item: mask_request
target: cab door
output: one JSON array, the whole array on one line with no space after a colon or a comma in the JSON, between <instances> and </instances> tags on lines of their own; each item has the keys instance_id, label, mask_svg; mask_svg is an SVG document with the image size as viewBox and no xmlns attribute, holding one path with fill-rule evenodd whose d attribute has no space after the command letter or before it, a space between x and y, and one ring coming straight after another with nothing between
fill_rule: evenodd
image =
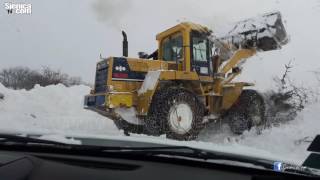
<instances>
[{"instance_id":1,"label":"cab door","mask_svg":"<svg viewBox=\"0 0 320 180\"><path fill-rule=\"evenodd\" d=\"M195 71L197 72L199 76L209 76L211 71L210 64L210 58L211 54L210 45L208 40L206 36L196 32L192 32L191 35L190 41L191 59L191 71Z\"/></svg>"},{"instance_id":2,"label":"cab door","mask_svg":"<svg viewBox=\"0 0 320 180\"><path fill-rule=\"evenodd\" d=\"M161 59L168 62L169 67L167 68L170 70L181 70L182 64L184 61L184 56L183 41L183 37L181 32L179 32L165 38L162 42L161 48L162 50L162 52L160 56Z\"/></svg>"}]
</instances>

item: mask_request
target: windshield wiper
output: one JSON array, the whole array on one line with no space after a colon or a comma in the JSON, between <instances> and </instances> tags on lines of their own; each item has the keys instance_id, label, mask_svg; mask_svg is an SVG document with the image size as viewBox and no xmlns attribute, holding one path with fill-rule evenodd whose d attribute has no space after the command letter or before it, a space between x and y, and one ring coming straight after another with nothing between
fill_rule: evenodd
<instances>
[{"instance_id":1,"label":"windshield wiper","mask_svg":"<svg viewBox=\"0 0 320 180\"><path fill-rule=\"evenodd\" d=\"M10 144L14 143L27 144L35 144L52 145L68 145L65 143L63 143L55 141L48 140L35 138L30 137L26 136L16 135L4 134L0 134L0 144Z\"/></svg>"},{"instance_id":2,"label":"windshield wiper","mask_svg":"<svg viewBox=\"0 0 320 180\"><path fill-rule=\"evenodd\" d=\"M164 155L177 156L193 158L205 160L213 159L230 160L234 161L245 162L257 165L263 166L269 169L273 167L268 163L262 162L248 158L238 157L234 155L227 155L224 153L217 153L209 152L204 150L193 148L186 146L169 146L165 145L141 147L128 146L124 147L118 146L104 146L82 145L69 144L48 140L35 138L24 136L4 134L0 134L0 145L17 145L39 146L39 145L44 146L56 147L68 149L79 150L102 152L127 153L147 156Z\"/></svg>"},{"instance_id":3,"label":"windshield wiper","mask_svg":"<svg viewBox=\"0 0 320 180\"><path fill-rule=\"evenodd\" d=\"M162 155L174 156L178 156L198 159L205 160L226 160L252 164L257 166L261 166L267 169L271 169L273 168L273 164L266 160L261 159L257 160L257 159L244 156L225 153L215 152L194 148L186 146L160 146L158 147L126 147L119 149L122 152L126 152L139 154L147 156ZM107 151L109 152L114 150L112 149L113 148L108 147L103 151ZM114 149L115 151L117 148Z\"/></svg>"}]
</instances>

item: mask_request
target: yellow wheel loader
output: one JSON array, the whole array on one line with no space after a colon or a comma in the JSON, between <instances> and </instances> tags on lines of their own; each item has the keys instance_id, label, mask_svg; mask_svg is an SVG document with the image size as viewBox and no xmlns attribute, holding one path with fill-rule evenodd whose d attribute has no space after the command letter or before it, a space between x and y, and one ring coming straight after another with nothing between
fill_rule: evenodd
<instances>
[{"instance_id":1,"label":"yellow wheel loader","mask_svg":"<svg viewBox=\"0 0 320 180\"><path fill-rule=\"evenodd\" d=\"M123 129L125 133L141 133L158 136L164 134L169 138L180 140L194 140L207 123L219 120L229 122L232 132L239 134L255 126L260 126L264 124L265 107L263 98L257 91L243 88L254 85L246 82L232 82L234 78L241 73L241 65L248 58L259 52L279 49L289 41L279 12L274 12L240 22L224 37L220 38L215 37L210 29L204 26L189 22L183 22L157 35L158 49L150 54L139 52L139 58L128 58L128 46L127 35L123 31L123 57L117 57L101 58L96 67L96 73L94 86L89 95L85 96L85 108L95 111L110 118L119 129Z\"/></svg>"}]
</instances>

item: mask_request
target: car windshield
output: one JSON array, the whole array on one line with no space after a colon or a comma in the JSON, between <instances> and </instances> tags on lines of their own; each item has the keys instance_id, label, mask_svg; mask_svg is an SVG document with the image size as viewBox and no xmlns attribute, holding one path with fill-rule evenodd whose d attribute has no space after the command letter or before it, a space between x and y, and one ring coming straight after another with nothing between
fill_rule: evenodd
<instances>
[{"instance_id":1,"label":"car windshield","mask_svg":"<svg viewBox=\"0 0 320 180\"><path fill-rule=\"evenodd\" d=\"M91 144L102 145L94 138L113 140L127 140L129 144L123 143L118 146L133 146L142 142L195 147L209 150L269 159L301 165L310 153L307 149L316 136L320 133L320 121L318 116L320 108L320 67L319 34L320 0L286 0L241 0L237 1L227 0L183 0L145 0L31 1L8 1L0 2L0 134L31 135L43 139L73 143L65 137L91 138L76 144ZM104 142L104 146L113 145Z\"/></svg>"}]
</instances>

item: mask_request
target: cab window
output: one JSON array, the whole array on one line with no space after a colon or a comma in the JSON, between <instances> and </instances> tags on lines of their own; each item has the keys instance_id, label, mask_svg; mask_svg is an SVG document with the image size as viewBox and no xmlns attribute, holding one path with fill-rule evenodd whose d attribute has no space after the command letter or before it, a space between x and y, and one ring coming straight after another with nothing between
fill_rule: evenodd
<instances>
[{"instance_id":1,"label":"cab window","mask_svg":"<svg viewBox=\"0 0 320 180\"><path fill-rule=\"evenodd\" d=\"M171 36L163 40L162 46L163 52L162 59L166 61L174 61L178 60L183 59L183 41L182 34L176 34L178 35Z\"/></svg>"},{"instance_id":2,"label":"cab window","mask_svg":"<svg viewBox=\"0 0 320 180\"><path fill-rule=\"evenodd\" d=\"M193 60L196 61L206 61L208 60L207 56L208 54L207 47L207 43L208 45L207 39L206 39L199 37L192 37L192 44L193 56Z\"/></svg>"}]
</instances>

